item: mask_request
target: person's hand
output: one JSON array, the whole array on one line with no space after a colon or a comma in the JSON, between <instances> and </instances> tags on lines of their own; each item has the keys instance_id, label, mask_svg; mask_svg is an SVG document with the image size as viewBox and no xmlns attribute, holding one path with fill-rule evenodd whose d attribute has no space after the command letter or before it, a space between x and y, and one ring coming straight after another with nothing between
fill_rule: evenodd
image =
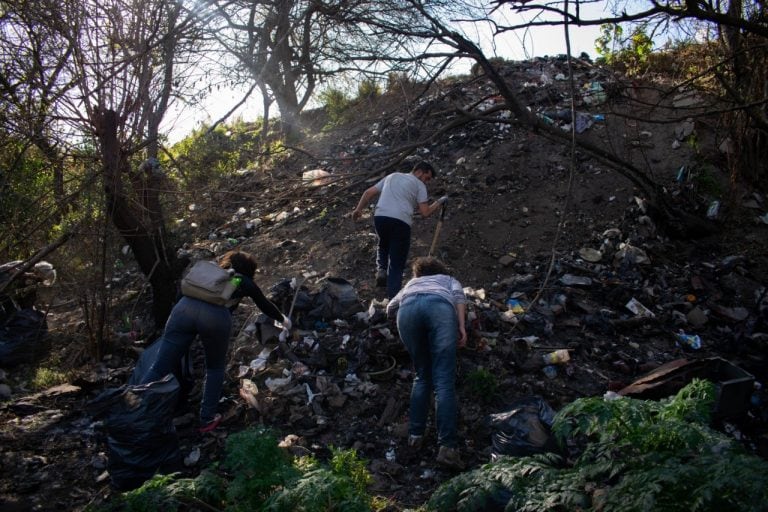
<instances>
[{"instance_id":1,"label":"person's hand","mask_svg":"<svg viewBox=\"0 0 768 512\"><path fill-rule=\"evenodd\" d=\"M440 197L437 201L440 205L444 205L449 199L449 196L445 195L445 196Z\"/></svg>"},{"instance_id":2,"label":"person's hand","mask_svg":"<svg viewBox=\"0 0 768 512\"><path fill-rule=\"evenodd\" d=\"M289 317L284 315L283 319L282 324L283 329L290 331L292 327L292 323Z\"/></svg>"},{"instance_id":3,"label":"person's hand","mask_svg":"<svg viewBox=\"0 0 768 512\"><path fill-rule=\"evenodd\" d=\"M466 330L464 327L460 327L459 330L459 337L457 341L457 346L458 348L462 348L466 346L467 338Z\"/></svg>"},{"instance_id":4,"label":"person's hand","mask_svg":"<svg viewBox=\"0 0 768 512\"><path fill-rule=\"evenodd\" d=\"M358 221L361 217L363 212L358 209L355 209L352 213L352 217L354 221Z\"/></svg>"}]
</instances>

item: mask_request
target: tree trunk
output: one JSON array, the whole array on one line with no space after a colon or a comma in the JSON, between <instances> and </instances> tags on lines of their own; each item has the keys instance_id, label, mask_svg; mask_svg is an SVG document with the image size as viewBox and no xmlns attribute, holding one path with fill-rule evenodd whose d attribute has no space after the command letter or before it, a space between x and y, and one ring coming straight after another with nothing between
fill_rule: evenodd
<instances>
[{"instance_id":1,"label":"tree trunk","mask_svg":"<svg viewBox=\"0 0 768 512\"><path fill-rule=\"evenodd\" d=\"M144 196L139 202L128 198L123 182L123 177L129 174L129 165L120 147L117 135L117 114L111 110L106 110L99 113L95 124L101 146L103 161L104 186L107 203L107 214L120 234L131 249L141 270L148 278L153 294L152 312L157 327L164 325L176 298L176 280L177 274L174 268L175 257L171 248L166 247L162 227L162 218L156 190L146 188L140 192ZM143 216L141 208L148 208ZM149 222L141 222L145 217Z\"/></svg>"}]
</instances>

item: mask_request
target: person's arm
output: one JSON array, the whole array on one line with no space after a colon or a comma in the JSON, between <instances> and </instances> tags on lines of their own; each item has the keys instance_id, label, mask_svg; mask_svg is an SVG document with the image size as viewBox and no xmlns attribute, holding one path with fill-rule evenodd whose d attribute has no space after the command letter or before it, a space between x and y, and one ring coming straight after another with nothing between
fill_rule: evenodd
<instances>
[{"instance_id":1,"label":"person's arm","mask_svg":"<svg viewBox=\"0 0 768 512\"><path fill-rule=\"evenodd\" d=\"M363 210L373 198L377 196L381 192L376 186L372 186L365 191L362 195L359 201L357 206L352 214L353 220L358 220L362 216Z\"/></svg>"},{"instance_id":2,"label":"person's arm","mask_svg":"<svg viewBox=\"0 0 768 512\"><path fill-rule=\"evenodd\" d=\"M244 276L241 282L240 287L244 296L248 296L253 300L260 310L271 318L279 322L284 322L286 317L263 293L253 280Z\"/></svg>"},{"instance_id":3,"label":"person's arm","mask_svg":"<svg viewBox=\"0 0 768 512\"><path fill-rule=\"evenodd\" d=\"M466 346L467 336L465 325L466 311L466 303L461 303L456 305L456 311L458 316L459 332L459 337L457 341L457 347L460 348Z\"/></svg>"},{"instance_id":4,"label":"person's arm","mask_svg":"<svg viewBox=\"0 0 768 512\"><path fill-rule=\"evenodd\" d=\"M453 296L453 302L457 315L459 336L457 342L457 347L460 348L466 346L467 337L466 328L466 313L467 309L466 302L466 298L461 283L453 277L449 277L449 282L448 287Z\"/></svg>"},{"instance_id":5,"label":"person's arm","mask_svg":"<svg viewBox=\"0 0 768 512\"><path fill-rule=\"evenodd\" d=\"M427 202L423 202L418 204L418 208L420 213L423 217L428 217L433 213L441 208L448 199L448 196L443 196L431 204Z\"/></svg>"},{"instance_id":6,"label":"person's arm","mask_svg":"<svg viewBox=\"0 0 768 512\"><path fill-rule=\"evenodd\" d=\"M386 308L387 317L389 321L395 323L397 315L399 309L402 292L401 290L391 299L389 301Z\"/></svg>"}]
</instances>

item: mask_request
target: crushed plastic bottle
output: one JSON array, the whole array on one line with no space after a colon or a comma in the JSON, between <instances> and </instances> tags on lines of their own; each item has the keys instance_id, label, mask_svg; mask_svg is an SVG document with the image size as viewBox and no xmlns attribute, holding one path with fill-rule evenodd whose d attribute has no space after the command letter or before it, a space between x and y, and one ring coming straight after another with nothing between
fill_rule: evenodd
<instances>
[{"instance_id":1,"label":"crushed plastic bottle","mask_svg":"<svg viewBox=\"0 0 768 512\"><path fill-rule=\"evenodd\" d=\"M516 299L511 298L507 299L506 303L508 310L515 314L524 313L525 311L523 305L520 301Z\"/></svg>"},{"instance_id":2,"label":"crushed plastic bottle","mask_svg":"<svg viewBox=\"0 0 768 512\"><path fill-rule=\"evenodd\" d=\"M570 355L568 349L560 349L547 354L542 356L545 364L549 365L554 364L560 364L568 362L570 359Z\"/></svg>"},{"instance_id":3,"label":"crushed plastic bottle","mask_svg":"<svg viewBox=\"0 0 768 512\"><path fill-rule=\"evenodd\" d=\"M681 346L692 349L697 350L701 348L701 338L697 335L687 334L681 330L675 334L679 346Z\"/></svg>"},{"instance_id":4,"label":"crushed plastic bottle","mask_svg":"<svg viewBox=\"0 0 768 512\"><path fill-rule=\"evenodd\" d=\"M708 219L713 219L717 218L719 212L720 206L720 201L715 200L710 203L706 215Z\"/></svg>"}]
</instances>

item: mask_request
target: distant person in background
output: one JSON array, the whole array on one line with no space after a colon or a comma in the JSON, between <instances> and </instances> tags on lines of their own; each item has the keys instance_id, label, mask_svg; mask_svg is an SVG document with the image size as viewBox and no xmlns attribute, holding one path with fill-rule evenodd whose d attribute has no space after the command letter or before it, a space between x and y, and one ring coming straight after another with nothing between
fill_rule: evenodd
<instances>
[{"instance_id":1,"label":"distant person in background","mask_svg":"<svg viewBox=\"0 0 768 512\"><path fill-rule=\"evenodd\" d=\"M455 469L462 469L463 465L458 448L457 427L458 408L455 387L457 348L465 346L467 338L465 326L466 300L462 285L450 275L445 265L437 259L425 257L414 260L412 267L413 277L388 304L387 311L389 319L396 318L399 334L412 359L416 374L411 391L409 415L409 445L417 449L422 446L432 395L435 394L435 416L437 425L439 450L437 460L439 464Z\"/></svg>"},{"instance_id":2,"label":"distant person in background","mask_svg":"<svg viewBox=\"0 0 768 512\"><path fill-rule=\"evenodd\" d=\"M429 163L422 161L415 165L410 173L391 173L363 193L352 215L354 220L360 220L364 209L374 197L379 196L374 212L374 225L378 238L376 258L376 285L380 287L386 286L388 299L394 297L401 288L403 275L410 247L411 228L414 211L417 207L422 216L427 217L436 211L449 199L446 195L429 205L426 185L435 177L435 170Z\"/></svg>"},{"instance_id":3,"label":"distant person in background","mask_svg":"<svg viewBox=\"0 0 768 512\"><path fill-rule=\"evenodd\" d=\"M0 287L5 287L0 296L0 324L19 310L24 309L33 309L37 300L37 291L40 286L50 287L56 281L57 273L52 264L45 261L38 262L29 270L19 275L15 275L23 267L25 262L18 260L0 265ZM11 277L16 278L12 283Z\"/></svg>"},{"instance_id":4,"label":"distant person in background","mask_svg":"<svg viewBox=\"0 0 768 512\"><path fill-rule=\"evenodd\" d=\"M216 412L224 380L225 368L232 323L231 313L237 307L237 303L230 308L189 297L183 296L172 310L159 343L161 344L156 358L147 372L141 379L141 383L153 382L162 378L173 371L187 352L196 336L200 336L204 350L206 370L200 412L200 433L213 431L221 421L221 415ZM282 324L284 329L291 330L291 321L271 302L265 296L253 279L257 266L255 259L250 253L238 251L231 251L222 256L219 264L223 269L232 268L241 280L231 299L250 297L265 314Z\"/></svg>"}]
</instances>

